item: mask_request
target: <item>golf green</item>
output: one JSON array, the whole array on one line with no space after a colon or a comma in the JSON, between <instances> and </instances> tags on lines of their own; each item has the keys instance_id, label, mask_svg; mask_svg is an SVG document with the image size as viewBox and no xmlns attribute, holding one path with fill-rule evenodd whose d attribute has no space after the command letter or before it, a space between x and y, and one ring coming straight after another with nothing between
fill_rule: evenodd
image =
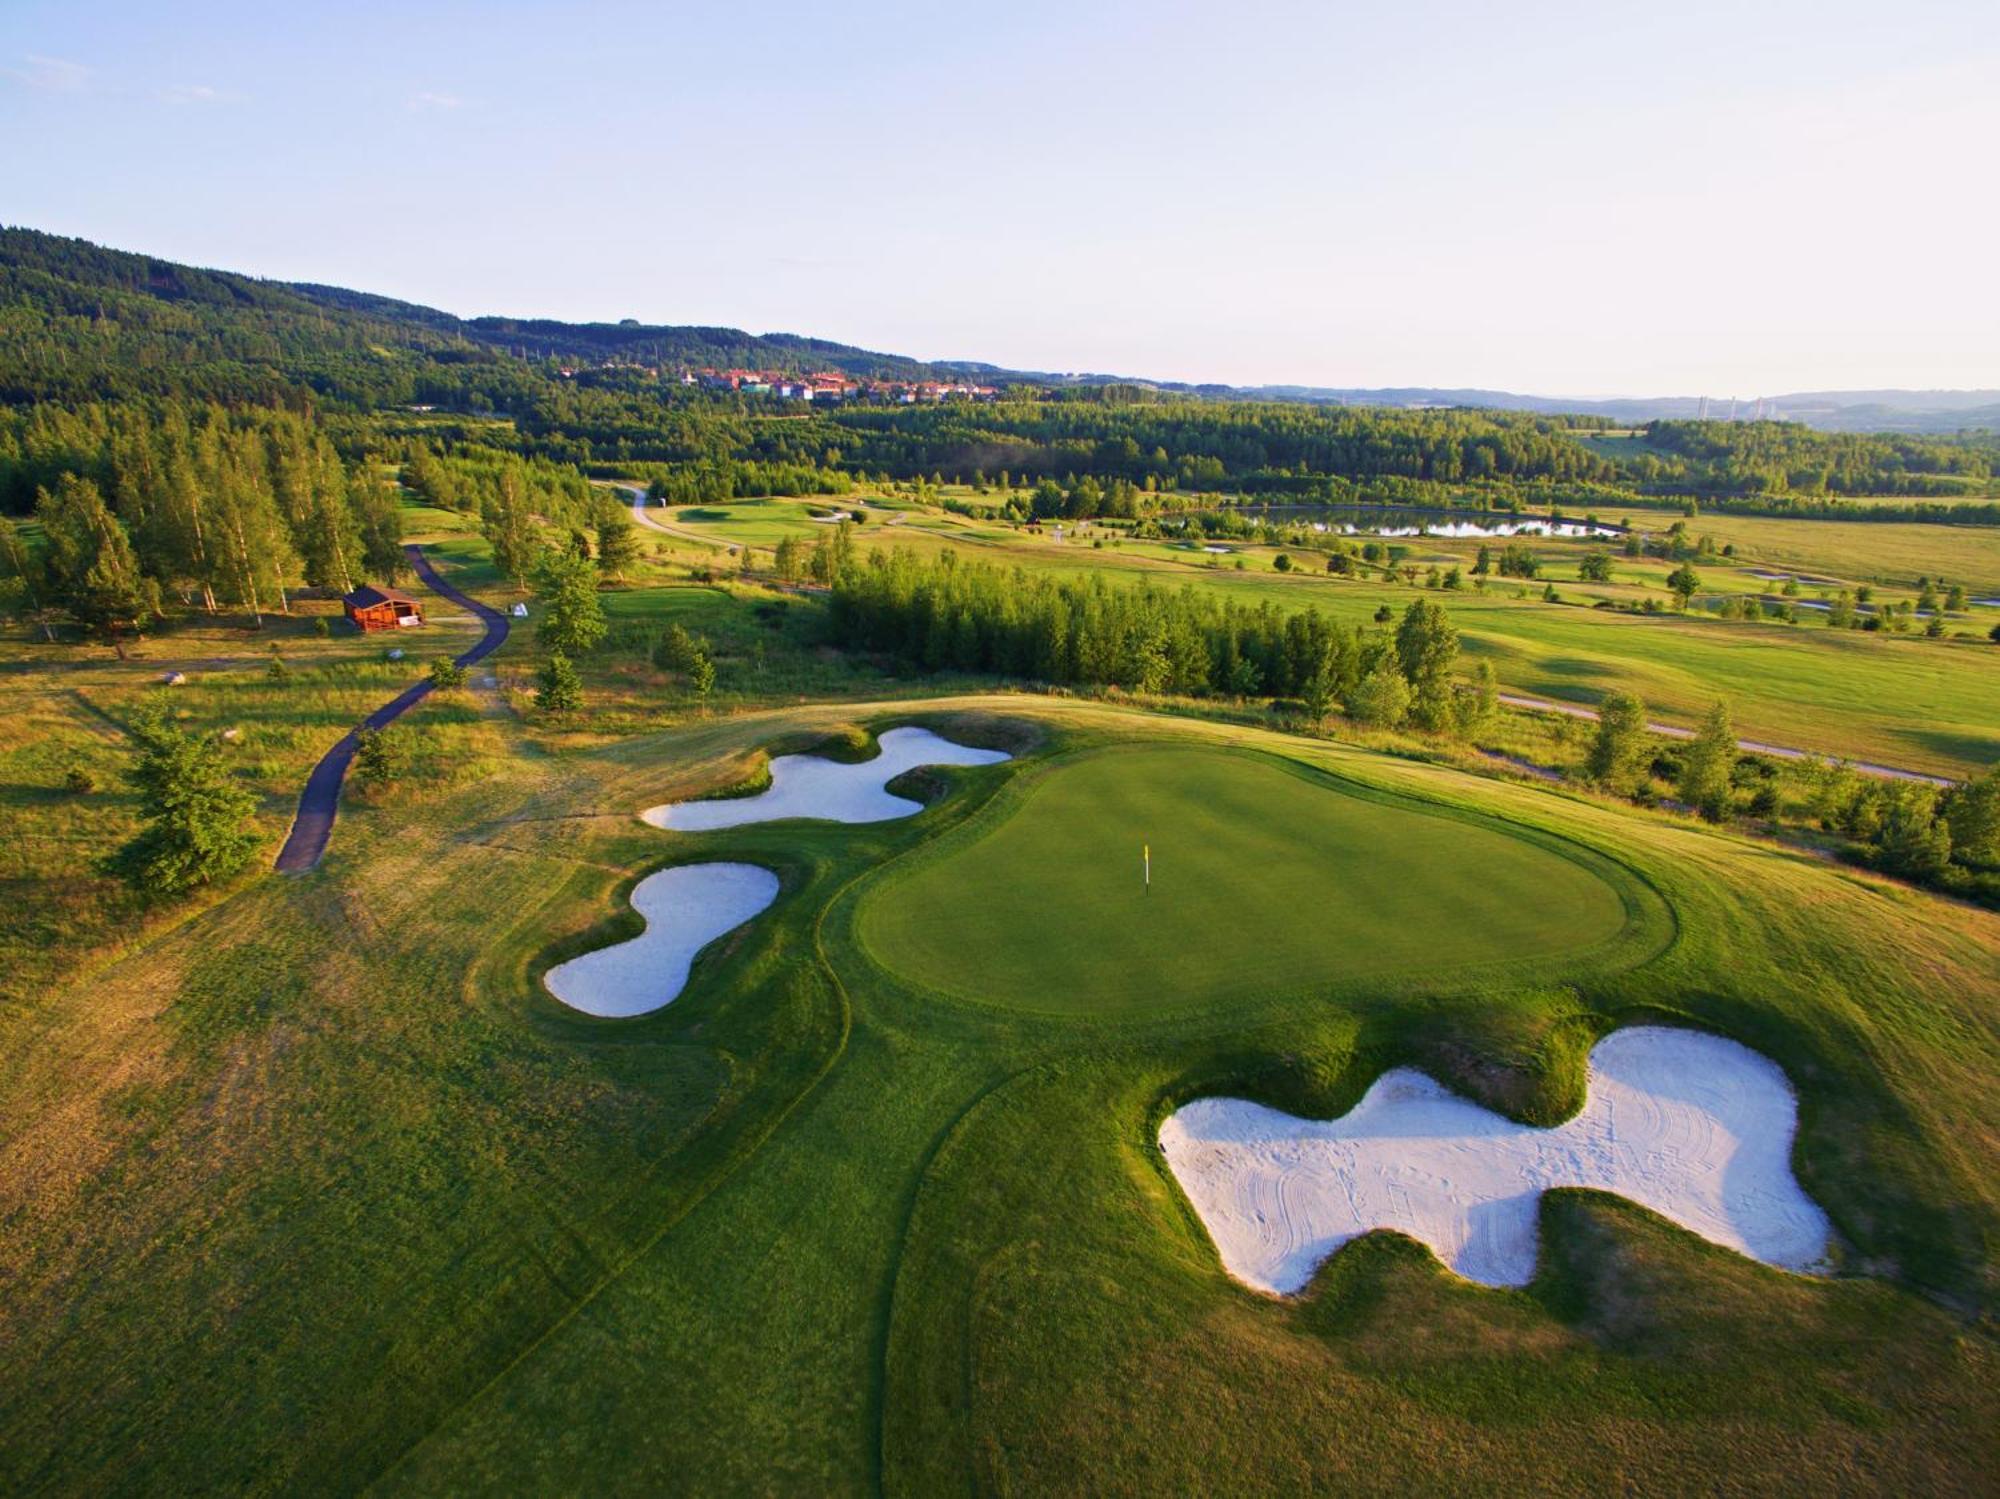
<instances>
[{"instance_id":1,"label":"golf green","mask_svg":"<svg viewBox=\"0 0 2000 1499\"><path fill-rule=\"evenodd\" d=\"M1582 860L1487 820L1341 788L1340 783L1261 755L1165 746L1110 749L1064 762L868 890L856 915L861 943L889 970L926 988L1026 1009L1074 1012L1130 1011L1317 988L1574 952L1614 938L1627 919L1619 892ZM1142 880L1142 850L1151 848L1151 889Z\"/></svg>"}]
</instances>

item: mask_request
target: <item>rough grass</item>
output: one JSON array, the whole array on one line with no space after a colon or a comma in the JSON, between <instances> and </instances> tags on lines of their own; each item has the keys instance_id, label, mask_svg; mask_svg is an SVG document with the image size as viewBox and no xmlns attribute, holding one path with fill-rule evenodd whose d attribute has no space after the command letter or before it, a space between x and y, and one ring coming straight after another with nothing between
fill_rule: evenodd
<instances>
[{"instance_id":1,"label":"rough grass","mask_svg":"<svg viewBox=\"0 0 2000 1499\"><path fill-rule=\"evenodd\" d=\"M2000 920L1751 841L1435 768L1221 725L1002 696L943 705L1046 755L1144 760L1162 740L1275 755L1391 798L1447 803L1475 864L1541 885L1547 866L1474 835L1494 825L1586 848L1656 894L1660 940L1585 972L1560 954L1505 977L1286 990L1196 1012L1036 1015L962 1003L870 965L856 941L870 882L933 839L959 839L1038 759L959 774L925 815L899 824L665 835L635 822L634 809L724 782L762 746L917 716L887 702L690 722L641 741L571 750L503 717L489 775L344 819L326 866L306 878L257 877L123 959L0 1008L0 1483L11 1492L351 1489L422 1492L1148 1490L1456 1487L1483 1490L1973 1488L1984 1484L1997 1404L1990 1308L2000 1157L1992 983ZM1616 1021L1665 1015L1736 1037L1779 1060L1801 1090L1800 1176L1841 1230L1857 1278L1808 1282L1732 1257L1621 1204L1559 1194L1547 1201L1541 1279L1521 1293L1466 1286L1411 1246L1377 1239L1335 1258L1302 1301L1274 1303L1230 1283L1151 1145L1163 1109L1222 1087L1327 1115L1393 1061L1410 1061L1520 1118L1572 1108L1588 1041ZM639 1021L600 1022L566 1013L535 986L541 965L613 930L627 883L662 862L717 855L765 862L785 881L777 906L702 958L681 1001ZM1329 894L1307 874L1296 919L1322 921Z\"/></svg>"}]
</instances>

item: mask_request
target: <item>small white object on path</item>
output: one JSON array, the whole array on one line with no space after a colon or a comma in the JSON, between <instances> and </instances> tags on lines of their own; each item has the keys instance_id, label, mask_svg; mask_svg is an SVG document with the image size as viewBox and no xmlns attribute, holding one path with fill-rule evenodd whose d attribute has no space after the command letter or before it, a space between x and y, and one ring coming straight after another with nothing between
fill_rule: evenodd
<instances>
[{"instance_id":1,"label":"small white object on path","mask_svg":"<svg viewBox=\"0 0 2000 1499\"><path fill-rule=\"evenodd\" d=\"M527 618L529 613L528 606L523 602L515 602L511 608L511 616L517 618Z\"/></svg>"},{"instance_id":2,"label":"small white object on path","mask_svg":"<svg viewBox=\"0 0 2000 1499\"><path fill-rule=\"evenodd\" d=\"M754 796L661 804L641 811L642 819L653 826L684 831L703 831L788 818L808 818L850 823L866 823L910 816L922 810L922 803L887 793L885 784L908 770L932 765L987 765L1012 758L1005 752L957 745L921 727L907 726L884 732L879 739L880 754L870 760L850 764L815 756L780 756L770 763L771 785Z\"/></svg>"},{"instance_id":3,"label":"small white object on path","mask_svg":"<svg viewBox=\"0 0 2000 1499\"><path fill-rule=\"evenodd\" d=\"M713 861L664 869L641 880L632 892L631 903L648 925L637 938L584 954L551 968L543 977L548 990L563 1003L586 1014L607 1018L629 1017L654 1011L675 1000L685 986L694 959L701 949L768 908L779 893L779 877L758 865Z\"/></svg>"},{"instance_id":4,"label":"small white object on path","mask_svg":"<svg viewBox=\"0 0 2000 1499\"><path fill-rule=\"evenodd\" d=\"M1304 1289L1321 1263L1349 1240L1375 1229L1394 1229L1422 1241L1459 1275L1492 1286L1523 1286L1535 1272L1539 1195L1550 1187L1594 1188L1626 1197L1714 1243L1788 1270L1809 1271L1823 1266L1831 1231L1827 1217L1798 1184L1789 1165L1798 1108L1782 1070L1760 1054L1720 1037L1674 1028L1636 1025L1605 1036L1589 1055L1586 1104L1575 1118L1550 1130L1517 1124L1404 1067L1385 1072L1350 1113L1332 1121L1303 1120L1244 1100L1208 1097L1183 1106L1165 1121L1158 1136L1164 1155L1234 1278L1280 1296Z\"/></svg>"}]
</instances>

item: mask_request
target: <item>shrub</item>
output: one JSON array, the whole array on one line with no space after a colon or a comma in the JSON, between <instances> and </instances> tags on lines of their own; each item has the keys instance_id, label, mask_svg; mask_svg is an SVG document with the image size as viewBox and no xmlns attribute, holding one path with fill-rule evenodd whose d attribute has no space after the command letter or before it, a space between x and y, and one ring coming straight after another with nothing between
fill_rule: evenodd
<instances>
[{"instance_id":1,"label":"shrub","mask_svg":"<svg viewBox=\"0 0 2000 1499\"><path fill-rule=\"evenodd\" d=\"M328 638L331 634L331 622L326 616L320 616L315 619L313 628L315 635L321 638Z\"/></svg>"},{"instance_id":2,"label":"shrub","mask_svg":"<svg viewBox=\"0 0 2000 1499\"><path fill-rule=\"evenodd\" d=\"M582 707L582 685L580 677L566 655L556 650L551 652L540 671L535 701L538 709L550 715L560 715L575 712Z\"/></svg>"},{"instance_id":3,"label":"shrub","mask_svg":"<svg viewBox=\"0 0 2000 1499\"><path fill-rule=\"evenodd\" d=\"M443 691L462 688L468 680L468 670L451 658L437 658L430 663L429 674L434 690Z\"/></svg>"},{"instance_id":4,"label":"shrub","mask_svg":"<svg viewBox=\"0 0 2000 1499\"><path fill-rule=\"evenodd\" d=\"M216 741L187 734L154 710L135 717L131 730L141 749L140 759L129 775L139 794L146 827L113 861L120 874L137 889L169 895L235 873L249 860L258 840L248 824L256 806L256 797L229 775Z\"/></svg>"},{"instance_id":5,"label":"shrub","mask_svg":"<svg viewBox=\"0 0 2000 1499\"><path fill-rule=\"evenodd\" d=\"M97 782L90 771L80 766L72 766L65 773L63 780L63 788L72 795L89 795L97 789Z\"/></svg>"},{"instance_id":6,"label":"shrub","mask_svg":"<svg viewBox=\"0 0 2000 1499\"><path fill-rule=\"evenodd\" d=\"M1348 700L1348 714L1362 724L1377 728L1396 728L1408 715L1411 697L1409 685L1399 669L1386 660L1362 681Z\"/></svg>"},{"instance_id":7,"label":"shrub","mask_svg":"<svg viewBox=\"0 0 2000 1499\"><path fill-rule=\"evenodd\" d=\"M357 747L354 762L354 773L358 784L371 788L383 786L399 779L407 773L410 763L410 751L407 739L403 732L392 727L384 730L363 729L357 735Z\"/></svg>"}]
</instances>

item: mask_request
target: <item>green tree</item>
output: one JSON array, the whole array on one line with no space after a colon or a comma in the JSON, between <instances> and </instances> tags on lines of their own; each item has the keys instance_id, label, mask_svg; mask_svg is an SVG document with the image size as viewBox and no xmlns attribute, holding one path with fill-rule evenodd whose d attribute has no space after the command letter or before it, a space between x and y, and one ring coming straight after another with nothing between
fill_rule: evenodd
<instances>
[{"instance_id":1,"label":"green tree","mask_svg":"<svg viewBox=\"0 0 2000 1499\"><path fill-rule=\"evenodd\" d=\"M1668 575L1666 584L1676 597L1678 607L1685 611L1693 595L1701 589L1701 582L1698 575L1690 565L1683 563Z\"/></svg>"},{"instance_id":2,"label":"green tree","mask_svg":"<svg viewBox=\"0 0 2000 1499\"><path fill-rule=\"evenodd\" d=\"M605 575L622 580L626 569L636 562L639 554L639 543L635 528L622 507L613 506L601 511L595 526L598 565Z\"/></svg>"},{"instance_id":3,"label":"green tree","mask_svg":"<svg viewBox=\"0 0 2000 1499\"><path fill-rule=\"evenodd\" d=\"M697 645L695 654L689 664L687 671L690 690L704 706L716 683L716 669L712 658L705 647Z\"/></svg>"},{"instance_id":4,"label":"green tree","mask_svg":"<svg viewBox=\"0 0 2000 1499\"><path fill-rule=\"evenodd\" d=\"M13 522L0 514L0 579L11 579L18 584L25 616L39 626L45 640L53 642L55 635L49 618L48 581L40 558L28 548Z\"/></svg>"},{"instance_id":5,"label":"green tree","mask_svg":"<svg viewBox=\"0 0 2000 1499\"><path fill-rule=\"evenodd\" d=\"M1905 782L1887 790L1878 848L1881 868L1906 878L1924 882L1934 881L1943 874L1952 856L1952 836L1949 824L1937 816L1938 799L1935 787Z\"/></svg>"},{"instance_id":6,"label":"green tree","mask_svg":"<svg viewBox=\"0 0 2000 1499\"><path fill-rule=\"evenodd\" d=\"M1944 808L1956 857L1966 864L2000 864L2000 765L1995 765L1983 774L1952 790L1945 801Z\"/></svg>"},{"instance_id":7,"label":"green tree","mask_svg":"<svg viewBox=\"0 0 2000 1499\"><path fill-rule=\"evenodd\" d=\"M434 690L442 692L459 689L465 686L468 675L467 669L450 657L440 657L432 660L429 669L430 679Z\"/></svg>"},{"instance_id":8,"label":"green tree","mask_svg":"<svg viewBox=\"0 0 2000 1499\"><path fill-rule=\"evenodd\" d=\"M1410 690L1409 716L1421 728L1431 732L1445 732L1455 725L1455 695L1451 675L1458 655L1458 635L1446 611L1437 603L1421 598L1409 604L1396 630L1395 649L1398 663Z\"/></svg>"},{"instance_id":9,"label":"green tree","mask_svg":"<svg viewBox=\"0 0 2000 1499\"><path fill-rule=\"evenodd\" d=\"M1736 752L1733 731L1726 705L1718 700L1712 705L1699 730L1684 754L1677 788L1679 797L1709 821L1720 822L1727 814L1730 806L1731 776Z\"/></svg>"},{"instance_id":10,"label":"green tree","mask_svg":"<svg viewBox=\"0 0 2000 1499\"><path fill-rule=\"evenodd\" d=\"M683 672L689 669L699 649L692 635L679 622L669 624L653 651L653 662L662 671Z\"/></svg>"},{"instance_id":11,"label":"green tree","mask_svg":"<svg viewBox=\"0 0 2000 1499\"><path fill-rule=\"evenodd\" d=\"M586 654L602 640L608 628L597 589L598 573L596 564L567 550L544 552L534 572L536 591L543 605L536 636L541 644L568 657Z\"/></svg>"},{"instance_id":12,"label":"green tree","mask_svg":"<svg viewBox=\"0 0 2000 1499\"><path fill-rule=\"evenodd\" d=\"M535 701L538 709L550 715L563 715L578 711L582 705L582 683L579 675L569 659L561 650L551 650L539 672Z\"/></svg>"},{"instance_id":13,"label":"green tree","mask_svg":"<svg viewBox=\"0 0 2000 1499\"><path fill-rule=\"evenodd\" d=\"M73 475L64 475L53 493L42 490L35 510L46 537L45 566L52 594L78 621L113 645L123 657L122 635L136 632L160 610L157 584L142 575L133 546L122 525L110 511L95 483Z\"/></svg>"},{"instance_id":14,"label":"green tree","mask_svg":"<svg viewBox=\"0 0 2000 1499\"><path fill-rule=\"evenodd\" d=\"M231 875L246 865L258 841L249 824L257 798L229 775L219 743L209 737L190 735L168 720L164 710L154 705L135 715L130 729L141 753L130 774L146 826L115 860L121 875L136 888L159 894L172 894Z\"/></svg>"},{"instance_id":15,"label":"green tree","mask_svg":"<svg viewBox=\"0 0 2000 1499\"><path fill-rule=\"evenodd\" d=\"M1497 672L1491 661L1482 659L1474 666L1471 692L1462 697L1459 704L1461 732L1475 733L1492 722L1499 709L1499 692Z\"/></svg>"},{"instance_id":16,"label":"green tree","mask_svg":"<svg viewBox=\"0 0 2000 1499\"><path fill-rule=\"evenodd\" d=\"M362 729L357 733L354 771L358 784L372 788L386 786L407 774L412 758L407 731L396 725L383 729Z\"/></svg>"},{"instance_id":17,"label":"green tree","mask_svg":"<svg viewBox=\"0 0 2000 1499\"><path fill-rule=\"evenodd\" d=\"M402 508L394 488L371 462L357 463L348 480L348 494L356 514L361 546L361 567L367 576L394 583L411 569L403 549Z\"/></svg>"},{"instance_id":18,"label":"green tree","mask_svg":"<svg viewBox=\"0 0 2000 1499\"><path fill-rule=\"evenodd\" d=\"M1622 794L1630 794L1635 773L1645 752L1646 721L1644 704L1633 694L1614 691L1606 695L1600 705L1596 735L1586 763L1586 775L1601 787Z\"/></svg>"},{"instance_id":19,"label":"green tree","mask_svg":"<svg viewBox=\"0 0 2000 1499\"><path fill-rule=\"evenodd\" d=\"M1363 678L1348 699L1348 715L1360 723L1373 728L1394 728L1399 726L1409 714L1411 702L1410 687L1393 660L1385 659Z\"/></svg>"},{"instance_id":20,"label":"green tree","mask_svg":"<svg viewBox=\"0 0 2000 1499\"><path fill-rule=\"evenodd\" d=\"M1578 574L1579 580L1609 584L1614 581L1611 553L1601 550L1596 550L1586 555L1579 565Z\"/></svg>"},{"instance_id":21,"label":"green tree","mask_svg":"<svg viewBox=\"0 0 2000 1499\"><path fill-rule=\"evenodd\" d=\"M1330 651L1322 651L1304 686L1303 699L1309 720L1316 729L1322 726L1337 701L1338 669Z\"/></svg>"},{"instance_id":22,"label":"green tree","mask_svg":"<svg viewBox=\"0 0 2000 1499\"><path fill-rule=\"evenodd\" d=\"M535 527L519 480L511 468L502 472L497 494L488 501L483 511L482 532L490 543L495 567L520 589L524 588L535 564Z\"/></svg>"}]
</instances>

